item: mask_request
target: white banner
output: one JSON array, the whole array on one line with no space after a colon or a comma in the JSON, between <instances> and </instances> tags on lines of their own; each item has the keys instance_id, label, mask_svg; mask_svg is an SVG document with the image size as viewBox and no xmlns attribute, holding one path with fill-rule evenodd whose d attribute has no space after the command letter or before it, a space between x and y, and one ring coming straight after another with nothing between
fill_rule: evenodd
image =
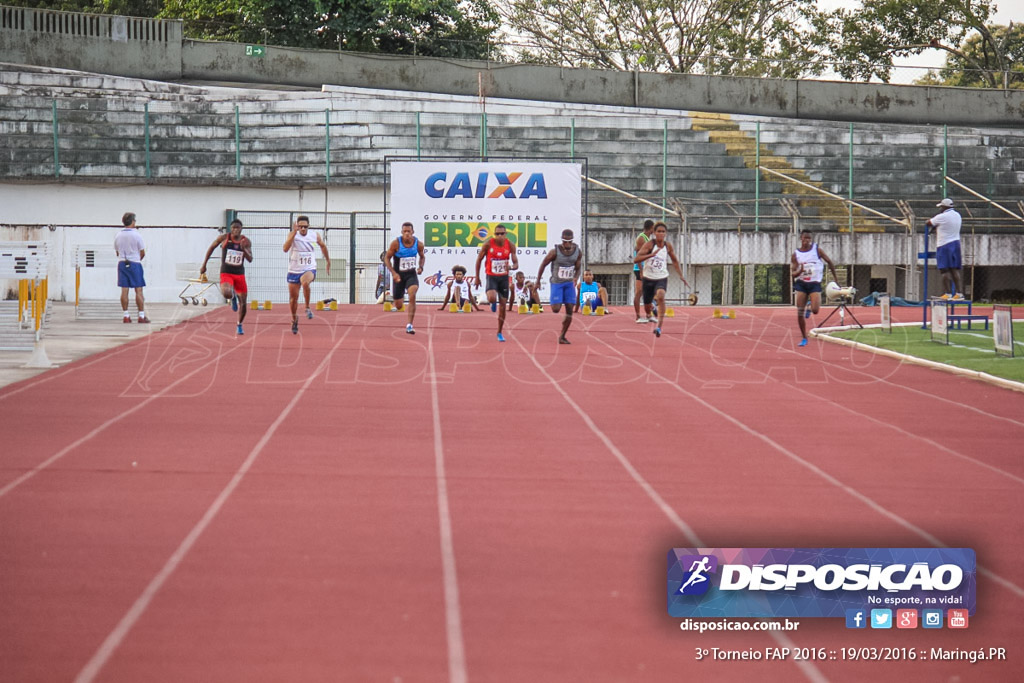
<instances>
[{"instance_id":1,"label":"white banner","mask_svg":"<svg viewBox=\"0 0 1024 683\"><path fill-rule=\"evenodd\" d=\"M993 309L992 324L994 345L997 355L1001 355L1014 356L1014 345L1012 311L1011 307L996 305Z\"/></svg>"},{"instance_id":2,"label":"white banner","mask_svg":"<svg viewBox=\"0 0 1024 683\"><path fill-rule=\"evenodd\" d=\"M889 295L884 295L879 298L881 311L881 327L891 334L892 329L891 310L891 299Z\"/></svg>"},{"instance_id":3,"label":"white banner","mask_svg":"<svg viewBox=\"0 0 1024 683\"><path fill-rule=\"evenodd\" d=\"M582 245L581 165L573 163L550 163L515 160L499 162L392 162L391 167L391 233L394 238L400 237L402 222L412 222L416 236L423 242L426 260L418 296L423 301L440 301L444 296L453 265L465 266L471 285L479 248L499 224L504 225L511 241L516 244L519 266L528 281L535 280L540 263L547 252L559 243L562 229L572 229L577 243ZM549 288L546 274L541 286L541 298L546 301ZM481 263L481 280L485 279L485 265ZM482 299L485 291L472 289Z\"/></svg>"},{"instance_id":4,"label":"white banner","mask_svg":"<svg viewBox=\"0 0 1024 683\"><path fill-rule=\"evenodd\" d=\"M940 301L931 301L931 339L948 343L947 306L947 302L944 300Z\"/></svg>"}]
</instances>

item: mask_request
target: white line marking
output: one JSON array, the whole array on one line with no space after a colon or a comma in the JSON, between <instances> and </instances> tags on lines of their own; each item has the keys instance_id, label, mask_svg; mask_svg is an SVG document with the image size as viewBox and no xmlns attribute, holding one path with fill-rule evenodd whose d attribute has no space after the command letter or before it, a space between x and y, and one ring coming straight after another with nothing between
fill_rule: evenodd
<instances>
[{"instance_id":1,"label":"white line marking","mask_svg":"<svg viewBox=\"0 0 1024 683\"><path fill-rule=\"evenodd\" d=\"M111 351L98 358L82 363L74 363L62 372L47 372L38 380L24 385L13 390L4 393L0 393L0 401L49 381L72 373L77 370L82 369L103 361L128 349L130 347L126 344Z\"/></svg>"},{"instance_id":2,"label":"white line marking","mask_svg":"<svg viewBox=\"0 0 1024 683\"><path fill-rule=\"evenodd\" d=\"M603 344L647 372L671 386L684 395L754 437L762 441L771 447L868 506L878 513L917 535L936 547L950 547L926 531L887 509L869 497L797 455L769 437L748 426L743 422L688 391L675 382L661 375L652 369L627 356L605 342L597 339ZM1019 597L1024 598L1024 589L1008 580L977 564L977 571L1005 587Z\"/></svg>"},{"instance_id":3,"label":"white line marking","mask_svg":"<svg viewBox=\"0 0 1024 683\"><path fill-rule=\"evenodd\" d=\"M435 470L436 478L445 607L445 618L448 649L449 683L464 683L468 680L462 629L455 555L449 505L439 402L436 378L436 371L432 330L428 335L428 347L434 438Z\"/></svg>"},{"instance_id":4,"label":"white line marking","mask_svg":"<svg viewBox=\"0 0 1024 683\"><path fill-rule=\"evenodd\" d=\"M708 547L693 530L643 477L624 454L620 451L606 434L598 428L586 411L573 400L517 338L513 338L519 346L562 397L580 416L590 429L605 445L634 480L648 496L668 518L686 537L693 547ZM815 683L827 683L828 679L810 661L800 660L795 663L809 680ZM792 641L777 631L766 631L772 638L785 647L792 647Z\"/></svg>"},{"instance_id":5,"label":"white line marking","mask_svg":"<svg viewBox=\"0 0 1024 683\"><path fill-rule=\"evenodd\" d=\"M15 488L39 473L63 457L71 451L101 433L108 427L133 414L164 394L213 363L217 362L229 354L254 341L255 334L242 344L233 347L226 352L216 356L163 389L106 421L85 435L63 448L47 459L0 489L0 499Z\"/></svg>"},{"instance_id":6,"label":"white line marking","mask_svg":"<svg viewBox=\"0 0 1024 683\"><path fill-rule=\"evenodd\" d=\"M89 683L94 679L146 610L153 599L185 557L237 487L260 453L315 379L323 372L335 351L347 335L347 330L311 375L266 431L229 482L139 597L75 678L75 683Z\"/></svg>"}]
</instances>

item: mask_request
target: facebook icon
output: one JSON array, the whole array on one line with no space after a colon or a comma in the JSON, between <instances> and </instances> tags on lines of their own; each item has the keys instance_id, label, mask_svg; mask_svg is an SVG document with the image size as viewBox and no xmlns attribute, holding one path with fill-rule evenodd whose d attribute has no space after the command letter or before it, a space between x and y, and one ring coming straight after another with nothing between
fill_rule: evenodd
<instances>
[{"instance_id":1,"label":"facebook icon","mask_svg":"<svg viewBox=\"0 0 1024 683\"><path fill-rule=\"evenodd\" d=\"M846 609L846 628L862 629L867 627L866 611L863 609Z\"/></svg>"}]
</instances>

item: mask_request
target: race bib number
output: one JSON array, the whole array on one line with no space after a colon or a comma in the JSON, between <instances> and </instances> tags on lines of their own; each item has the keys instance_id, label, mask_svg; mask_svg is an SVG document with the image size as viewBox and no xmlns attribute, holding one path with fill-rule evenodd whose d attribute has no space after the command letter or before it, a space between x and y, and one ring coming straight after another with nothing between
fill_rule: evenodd
<instances>
[{"instance_id":1,"label":"race bib number","mask_svg":"<svg viewBox=\"0 0 1024 683\"><path fill-rule=\"evenodd\" d=\"M665 268L666 262L663 258L659 256L655 256L650 259L652 269L659 271L663 270Z\"/></svg>"},{"instance_id":2,"label":"race bib number","mask_svg":"<svg viewBox=\"0 0 1024 683\"><path fill-rule=\"evenodd\" d=\"M491 270L493 274L498 275L502 275L507 274L508 270L508 260L496 260L491 261Z\"/></svg>"},{"instance_id":3,"label":"race bib number","mask_svg":"<svg viewBox=\"0 0 1024 683\"><path fill-rule=\"evenodd\" d=\"M238 266L242 265L243 259L243 252L235 250L228 250L225 256L225 264L232 266Z\"/></svg>"},{"instance_id":4,"label":"race bib number","mask_svg":"<svg viewBox=\"0 0 1024 683\"><path fill-rule=\"evenodd\" d=\"M812 277L812 268L809 266L804 266L801 274L800 279L805 282L810 282Z\"/></svg>"},{"instance_id":5,"label":"race bib number","mask_svg":"<svg viewBox=\"0 0 1024 683\"><path fill-rule=\"evenodd\" d=\"M582 292L582 298L583 302L588 303L596 299L598 293L590 291Z\"/></svg>"},{"instance_id":6,"label":"race bib number","mask_svg":"<svg viewBox=\"0 0 1024 683\"><path fill-rule=\"evenodd\" d=\"M558 268L558 278L564 280L574 279L575 275L575 266L564 266Z\"/></svg>"},{"instance_id":7,"label":"race bib number","mask_svg":"<svg viewBox=\"0 0 1024 683\"><path fill-rule=\"evenodd\" d=\"M300 266L304 268L312 268L314 264L314 256L312 252L307 252L305 253L300 253L298 261Z\"/></svg>"},{"instance_id":8,"label":"race bib number","mask_svg":"<svg viewBox=\"0 0 1024 683\"><path fill-rule=\"evenodd\" d=\"M399 262L399 271L406 271L415 270L417 267L416 263L418 258L415 256L408 257L400 257Z\"/></svg>"}]
</instances>

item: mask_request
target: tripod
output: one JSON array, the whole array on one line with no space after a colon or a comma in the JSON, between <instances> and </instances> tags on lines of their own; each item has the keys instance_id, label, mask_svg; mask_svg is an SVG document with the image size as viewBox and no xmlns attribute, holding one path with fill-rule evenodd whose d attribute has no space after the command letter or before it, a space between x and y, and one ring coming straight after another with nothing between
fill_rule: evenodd
<instances>
[{"instance_id":1,"label":"tripod","mask_svg":"<svg viewBox=\"0 0 1024 683\"><path fill-rule=\"evenodd\" d=\"M824 327L829 320L839 311L840 317L840 324L845 326L845 316L848 311L851 318L858 328L863 329L864 326L859 322L851 310L849 310L848 303L843 300L839 300L835 308L825 319L822 323L816 326L816 328Z\"/></svg>"}]
</instances>

